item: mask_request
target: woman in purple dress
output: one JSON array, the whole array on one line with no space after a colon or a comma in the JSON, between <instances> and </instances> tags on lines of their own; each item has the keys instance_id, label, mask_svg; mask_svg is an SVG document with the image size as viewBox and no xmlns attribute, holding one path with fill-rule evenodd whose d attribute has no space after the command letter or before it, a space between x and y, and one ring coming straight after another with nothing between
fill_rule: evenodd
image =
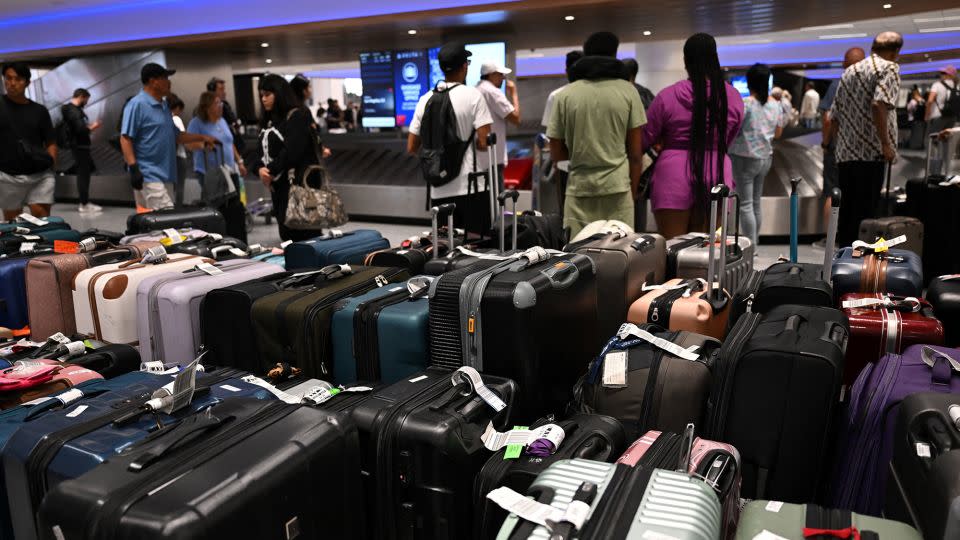
<instances>
[{"instance_id":1,"label":"woman in purple dress","mask_svg":"<svg viewBox=\"0 0 960 540\"><path fill-rule=\"evenodd\" d=\"M689 37L684 46L684 60L688 78L664 89L656 97L647 113L648 122L644 127L644 146L659 145L660 153L651 179L650 198L659 233L669 238L692 231L705 231L709 213L709 190L722 179L733 191L734 185L727 147L739 132L744 114L743 102L738 91L726 82L719 62L715 39L707 34L699 33ZM712 88L723 88L721 92L711 92Z\"/></svg>"}]
</instances>

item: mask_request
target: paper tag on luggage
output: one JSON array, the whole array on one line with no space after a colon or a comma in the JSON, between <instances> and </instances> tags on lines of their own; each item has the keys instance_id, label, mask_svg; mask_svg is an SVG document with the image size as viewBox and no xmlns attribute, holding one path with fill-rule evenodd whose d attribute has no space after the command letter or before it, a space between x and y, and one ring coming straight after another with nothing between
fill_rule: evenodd
<instances>
[{"instance_id":1,"label":"paper tag on luggage","mask_svg":"<svg viewBox=\"0 0 960 540\"><path fill-rule=\"evenodd\" d=\"M230 253L238 257L242 257L246 256L246 253L242 250L238 248L232 246L229 250Z\"/></svg>"},{"instance_id":2,"label":"paper tag on luggage","mask_svg":"<svg viewBox=\"0 0 960 540\"><path fill-rule=\"evenodd\" d=\"M195 265L195 268L211 276L225 273L219 268L209 263L204 262L199 264Z\"/></svg>"},{"instance_id":3,"label":"paper tag on luggage","mask_svg":"<svg viewBox=\"0 0 960 540\"><path fill-rule=\"evenodd\" d=\"M286 240L280 244L280 247L285 249L287 247L294 242L291 240Z\"/></svg>"},{"instance_id":4,"label":"paper tag on luggage","mask_svg":"<svg viewBox=\"0 0 960 540\"><path fill-rule=\"evenodd\" d=\"M607 353L603 359L603 367L602 386L610 388L622 388L627 386L626 376L628 355L627 351L613 351Z\"/></svg>"},{"instance_id":5,"label":"paper tag on luggage","mask_svg":"<svg viewBox=\"0 0 960 540\"><path fill-rule=\"evenodd\" d=\"M21 213L17 218L21 220L32 224L36 226L44 226L49 224L49 222L26 213Z\"/></svg>"},{"instance_id":6,"label":"paper tag on luggage","mask_svg":"<svg viewBox=\"0 0 960 540\"><path fill-rule=\"evenodd\" d=\"M558 522L564 518L564 511L549 505L544 504L523 495L507 487L500 487L488 493L487 498L509 512L515 514L522 519L545 527L547 520Z\"/></svg>"},{"instance_id":7,"label":"paper tag on luggage","mask_svg":"<svg viewBox=\"0 0 960 540\"><path fill-rule=\"evenodd\" d=\"M299 404L303 401L301 398L283 391L270 384L262 379L253 375L248 375L241 378L244 382L258 386L265 389L282 401L289 404Z\"/></svg>"},{"instance_id":8,"label":"paper tag on luggage","mask_svg":"<svg viewBox=\"0 0 960 540\"><path fill-rule=\"evenodd\" d=\"M463 366L452 374L452 383L455 387L462 381L466 381L477 394L484 401L496 411L499 412L506 408L506 404L492 391L484 385L483 381L478 371L474 368L467 366Z\"/></svg>"},{"instance_id":9,"label":"paper tag on luggage","mask_svg":"<svg viewBox=\"0 0 960 540\"><path fill-rule=\"evenodd\" d=\"M512 445L526 446L539 439L546 439L553 443L554 447L558 449L565 437L565 432L560 426L550 423L532 430L525 428L515 428L507 432L497 432L491 421L481 437L486 449L493 451L497 451L505 446Z\"/></svg>"},{"instance_id":10,"label":"paper tag on luggage","mask_svg":"<svg viewBox=\"0 0 960 540\"><path fill-rule=\"evenodd\" d=\"M686 360L693 361L698 361L701 356L695 352L700 348L696 346L692 346L686 349L665 339L656 336L646 331L631 323L624 323L619 329L617 334L620 339L624 339L628 336L634 336L668 352L673 355Z\"/></svg>"},{"instance_id":11,"label":"paper tag on luggage","mask_svg":"<svg viewBox=\"0 0 960 540\"><path fill-rule=\"evenodd\" d=\"M860 240L854 242L851 246L854 249L862 249L871 250L875 252L883 252L895 246L906 242L907 238L906 235L902 235L889 240L886 240L881 237L879 240L871 244Z\"/></svg>"},{"instance_id":12,"label":"paper tag on luggage","mask_svg":"<svg viewBox=\"0 0 960 540\"><path fill-rule=\"evenodd\" d=\"M932 454L930 445L926 443L918 442L916 445L916 453L918 457L925 458L931 458Z\"/></svg>"},{"instance_id":13,"label":"paper tag on luggage","mask_svg":"<svg viewBox=\"0 0 960 540\"><path fill-rule=\"evenodd\" d=\"M163 229L164 234L169 241L170 244L178 244L183 242L184 237L174 228Z\"/></svg>"},{"instance_id":14,"label":"paper tag on luggage","mask_svg":"<svg viewBox=\"0 0 960 540\"><path fill-rule=\"evenodd\" d=\"M30 252L34 250L36 246L36 242L22 242L20 245L20 250L19 248L20 253Z\"/></svg>"}]
</instances>

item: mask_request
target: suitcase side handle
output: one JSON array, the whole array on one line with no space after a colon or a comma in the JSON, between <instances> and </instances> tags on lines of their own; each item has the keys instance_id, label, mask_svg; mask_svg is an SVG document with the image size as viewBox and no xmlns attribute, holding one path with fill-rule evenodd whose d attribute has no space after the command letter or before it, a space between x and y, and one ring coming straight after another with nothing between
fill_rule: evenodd
<instances>
[{"instance_id":1,"label":"suitcase side handle","mask_svg":"<svg viewBox=\"0 0 960 540\"><path fill-rule=\"evenodd\" d=\"M234 419L234 416L215 417L208 408L206 412L194 415L174 425L161 429L147 440L152 441L159 439L159 442L152 444L148 450L136 458L128 467L129 472L140 472L161 458L169 451L179 446L186 440L192 436L218 427Z\"/></svg>"}]
</instances>

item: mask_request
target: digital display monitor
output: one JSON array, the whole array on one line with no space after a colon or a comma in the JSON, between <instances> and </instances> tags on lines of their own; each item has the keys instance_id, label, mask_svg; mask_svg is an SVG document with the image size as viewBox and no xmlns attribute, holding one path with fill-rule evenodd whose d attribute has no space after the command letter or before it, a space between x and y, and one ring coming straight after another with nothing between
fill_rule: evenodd
<instances>
[{"instance_id":1,"label":"digital display monitor","mask_svg":"<svg viewBox=\"0 0 960 540\"><path fill-rule=\"evenodd\" d=\"M466 85L474 86L480 82L480 66L487 60L493 60L502 66L506 64L506 44L502 42L491 42L493 43L466 44L465 48L472 53L466 81ZM437 58L440 47L428 49L428 54L430 66L430 89L432 90L444 77Z\"/></svg>"},{"instance_id":2,"label":"digital display monitor","mask_svg":"<svg viewBox=\"0 0 960 540\"><path fill-rule=\"evenodd\" d=\"M426 50L413 50L409 51L396 51L394 58L394 91L396 98L395 113L397 126L408 126L413 118L419 99L433 87L429 86L431 69Z\"/></svg>"},{"instance_id":3,"label":"digital display monitor","mask_svg":"<svg viewBox=\"0 0 960 540\"><path fill-rule=\"evenodd\" d=\"M360 68L363 90L362 102L363 112L362 125L366 128L391 128L396 127L396 119L395 114L396 106L394 88L394 53L390 51L374 51L360 53Z\"/></svg>"},{"instance_id":4,"label":"digital display monitor","mask_svg":"<svg viewBox=\"0 0 960 540\"><path fill-rule=\"evenodd\" d=\"M748 86L746 75L736 75L729 77L730 84L740 93L741 97L748 97L750 93ZM771 74L768 84L768 90L773 88L773 77Z\"/></svg>"}]
</instances>

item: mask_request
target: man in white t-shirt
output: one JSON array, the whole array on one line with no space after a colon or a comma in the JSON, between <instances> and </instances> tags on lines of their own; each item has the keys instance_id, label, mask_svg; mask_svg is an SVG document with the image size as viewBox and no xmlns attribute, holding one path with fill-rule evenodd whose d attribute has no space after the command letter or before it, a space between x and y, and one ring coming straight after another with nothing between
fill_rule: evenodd
<instances>
[{"instance_id":1,"label":"man in white t-shirt","mask_svg":"<svg viewBox=\"0 0 960 540\"><path fill-rule=\"evenodd\" d=\"M947 100L953 91L958 91L957 70L954 66L947 66L939 70L941 78L931 86L926 107L926 120L929 126L929 133L933 134L952 127L957 122L957 117L945 117L942 112L946 105Z\"/></svg>"},{"instance_id":2,"label":"man in white t-shirt","mask_svg":"<svg viewBox=\"0 0 960 540\"><path fill-rule=\"evenodd\" d=\"M805 86L805 91L801 104L800 117L804 127L810 129L816 127L816 122L820 100L820 96L813 83L808 81Z\"/></svg>"},{"instance_id":3,"label":"man in white t-shirt","mask_svg":"<svg viewBox=\"0 0 960 540\"><path fill-rule=\"evenodd\" d=\"M485 61L481 67L481 80L476 87L484 97L492 118L492 131L496 136L496 145L499 186L503 188L503 172L508 160L507 156L506 129L507 121L517 127L521 121L519 100L515 82L505 78L513 70L499 65L493 61ZM489 158L488 153L484 153L477 157L482 171L489 168ZM499 89L506 80L506 94Z\"/></svg>"},{"instance_id":4,"label":"man in white t-shirt","mask_svg":"<svg viewBox=\"0 0 960 540\"><path fill-rule=\"evenodd\" d=\"M435 206L451 202L456 204L454 215L455 226L486 235L491 226L490 196L485 181L479 174L483 172L474 158L487 151L486 139L491 131L492 119L483 96L476 88L465 86L470 54L461 43L448 43L441 48L438 54L439 63L445 79L437 84L436 90L447 92L457 120L458 138L465 142L473 138L474 143L465 151L459 175L451 181L436 187L429 187L429 196ZM407 149L412 155L418 155L422 142L420 137L423 119L426 106L435 91L430 91L420 98L410 125Z\"/></svg>"},{"instance_id":5,"label":"man in white t-shirt","mask_svg":"<svg viewBox=\"0 0 960 540\"><path fill-rule=\"evenodd\" d=\"M541 122L541 126L545 129L549 124L554 108L555 99L557 95L569 86L569 82L552 91L547 98ZM570 69L579 59L583 57L583 52L580 50L574 50L567 53L565 66L568 82L570 79Z\"/></svg>"}]
</instances>

